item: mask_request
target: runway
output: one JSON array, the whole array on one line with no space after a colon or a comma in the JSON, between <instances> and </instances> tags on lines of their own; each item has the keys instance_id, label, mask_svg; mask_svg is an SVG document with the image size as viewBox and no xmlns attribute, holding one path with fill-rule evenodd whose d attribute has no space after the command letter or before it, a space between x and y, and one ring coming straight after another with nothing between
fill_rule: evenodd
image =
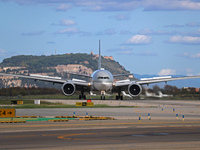
<instances>
[{"instance_id":1,"label":"runway","mask_svg":"<svg viewBox=\"0 0 200 150\"><path fill-rule=\"evenodd\" d=\"M199 149L200 143L199 141L200 137L200 127L154 127L136 128L122 128L88 129L66 130L35 131L17 132L11 132L1 133L0 138L0 149L157 149Z\"/></svg>"},{"instance_id":2,"label":"runway","mask_svg":"<svg viewBox=\"0 0 200 150\"><path fill-rule=\"evenodd\" d=\"M124 107L116 108L83 108L49 109L16 109L16 115L32 115L45 116L68 115L72 115L74 111L78 116L84 116L86 112L94 116L102 116L113 117L117 120L107 120L85 121L72 120L67 122L31 122L15 124L0 124L0 149L78 149L84 149L82 150L91 149L128 149L199 149L200 145L200 114L199 101L137 101L127 102L134 106L136 102L141 107L122 108ZM142 120L137 119L140 115ZM185 116L184 120L182 117L183 113ZM151 119L149 119L148 114L150 114ZM179 114L177 119L176 114Z\"/></svg>"}]
</instances>

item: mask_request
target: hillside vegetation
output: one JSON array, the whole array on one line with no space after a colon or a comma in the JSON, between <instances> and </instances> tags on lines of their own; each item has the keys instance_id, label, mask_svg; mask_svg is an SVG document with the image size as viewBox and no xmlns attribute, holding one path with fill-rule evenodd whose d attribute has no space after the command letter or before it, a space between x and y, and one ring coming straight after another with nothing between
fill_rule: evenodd
<instances>
[{"instance_id":1,"label":"hillside vegetation","mask_svg":"<svg viewBox=\"0 0 200 150\"><path fill-rule=\"evenodd\" d=\"M81 79L88 80L88 78L86 78L82 77L82 78L72 75L69 76L66 72L74 72L73 68L70 70L62 69L58 71L56 67L65 65L64 66L64 67L68 65L76 65L75 67L77 67L77 64L80 65L87 67L86 68L83 72L82 68L77 68L79 69L76 68L76 73L80 73L82 74L87 73L91 73L96 70L97 70L98 66L98 55L89 54L81 53L74 54L70 53L72 54L53 55L49 56L43 56L45 55L39 56L28 55L12 56L14 57L4 59L0 64L1 70L1 72L11 73L18 74L26 74L24 75L33 74L40 74L44 75L61 77L64 79L80 78ZM15 78L1 77L0 87L2 88L13 87L49 87L60 88L60 85L52 85L52 83L51 83L40 81L35 82L34 80L26 79L25 78L19 79ZM113 74L125 74L130 72L126 71L124 67L114 60L107 58L106 60L103 56L102 59L102 68L104 68L109 71Z\"/></svg>"},{"instance_id":2,"label":"hillside vegetation","mask_svg":"<svg viewBox=\"0 0 200 150\"><path fill-rule=\"evenodd\" d=\"M76 53L78 54L67 54L59 55L43 56L45 55L39 56L28 55L12 56L14 57L4 59L2 63L0 63L0 66L3 67L10 67L15 66L26 67L29 71L31 73L40 73L48 70L47 67L54 67L60 65L77 64L81 64L93 70L97 70L98 66L98 59L93 56L94 55L88 54ZM106 59L102 57L102 68L104 68L107 70L108 70L114 74L128 73L130 72L126 71L124 67L114 60ZM86 61L89 63L84 63Z\"/></svg>"}]
</instances>

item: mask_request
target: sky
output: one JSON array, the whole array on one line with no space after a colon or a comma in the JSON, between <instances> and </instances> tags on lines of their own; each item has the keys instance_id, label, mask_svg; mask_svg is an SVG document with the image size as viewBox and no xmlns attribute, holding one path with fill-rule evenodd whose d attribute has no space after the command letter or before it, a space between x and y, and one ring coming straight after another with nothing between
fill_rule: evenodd
<instances>
[{"instance_id":1,"label":"sky","mask_svg":"<svg viewBox=\"0 0 200 150\"><path fill-rule=\"evenodd\" d=\"M71 53L88 53L92 52L98 54L98 43L101 39L101 48L103 56L111 56L128 70L132 73L141 74L172 75L200 75L200 1L198 0L0 0L0 63L3 59L18 55L47 55Z\"/></svg>"}]
</instances>

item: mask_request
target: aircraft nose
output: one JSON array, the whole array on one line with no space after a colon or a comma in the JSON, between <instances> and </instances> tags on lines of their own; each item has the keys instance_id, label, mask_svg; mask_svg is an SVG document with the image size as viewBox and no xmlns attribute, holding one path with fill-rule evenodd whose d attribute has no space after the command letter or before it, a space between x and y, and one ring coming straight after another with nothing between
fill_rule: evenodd
<instances>
[{"instance_id":1,"label":"aircraft nose","mask_svg":"<svg viewBox=\"0 0 200 150\"><path fill-rule=\"evenodd\" d=\"M112 83L105 82L101 82L99 85L98 83L94 84L94 85L97 90L103 91L107 91L111 89L112 87Z\"/></svg>"}]
</instances>

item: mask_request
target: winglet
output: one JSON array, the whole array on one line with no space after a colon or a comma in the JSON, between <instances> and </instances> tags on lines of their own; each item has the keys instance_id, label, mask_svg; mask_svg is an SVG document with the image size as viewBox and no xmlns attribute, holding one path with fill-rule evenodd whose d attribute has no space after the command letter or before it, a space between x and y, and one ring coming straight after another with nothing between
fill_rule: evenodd
<instances>
[{"instance_id":1,"label":"winglet","mask_svg":"<svg viewBox=\"0 0 200 150\"><path fill-rule=\"evenodd\" d=\"M98 70L101 70L101 53L100 40L99 41L99 59L98 66Z\"/></svg>"}]
</instances>

